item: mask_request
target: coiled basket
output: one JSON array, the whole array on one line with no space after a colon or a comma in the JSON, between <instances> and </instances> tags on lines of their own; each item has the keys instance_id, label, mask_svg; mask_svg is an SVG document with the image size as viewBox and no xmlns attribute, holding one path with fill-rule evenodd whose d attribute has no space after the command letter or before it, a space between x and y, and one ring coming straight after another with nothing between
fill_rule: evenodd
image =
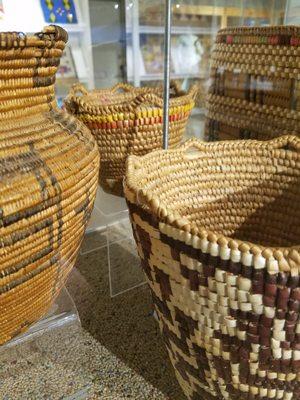
<instances>
[{"instance_id":1,"label":"coiled basket","mask_svg":"<svg viewBox=\"0 0 300 400\"><path fill-rule=\"evenodd\" d=\"M163 337L179 382L188 399L228 400L253 399L258 400L273 399L296 400L300 399L300 287L299 282L300 262L300 139L293 136L285 136L269 141L234 141L207 143L194 140L175 150L157 151L142 157L129 156L125 190L136 242L144 271L151 289Z\"/></svg>"},{"instance_id":2,"label":"coiled basket","mask_svg":"<svg viewBox=\"0 0 300 400\"><path fill-rule=\"evenodd\" d=\"M207 140L246 139L253 139L266 140L285 134L300 135L300 26L273 26L271 27L242 27L221 29L218 33L212 54L210 78L211 84L209 90L207 102L207 117L205 135Z\"/></svg>"},{"instance_id":3,"label":"coiled basket","mask_svg":"<svg viewBox=\"0 0 300 400\"><path fill-rule=\"evenodd\" d=\"M47 26L43 32L27 36L20 33L1 33L0 50L0 243L0 344L2 344L25 330L46 313L63 286L67 276L74 264L93 205L98 181L99 157L96 142L86 127L72 116L58 109L55 98L54 86L55 76L67 39L67 33L57 26Z\"/></svg>"},{"instance_id":4,"label":"coiled basket","mask_svg":"<svg viewBox=\"0 0 300 400\"><path fill-rule=\"evenodd\" d=\"M162 132L163 96L162 87L154 87L136 88L126 84L118 84L110 89L96 90L89 92L80 84L74 86L65 102L66 109L86 124L93 134L97 141L101 158L100 183L105 191L122 196L123 192L123 179L125 172L125 164L127 156L131 154L142 155L156 149L162 148ZM172 148L178 145L181 141L188 118L194 105L194 100L197 90L196 86L192 87L188 93L180 90L175 82L171 83L169 138L169 146Z\"/></svg>"}]
</instances>

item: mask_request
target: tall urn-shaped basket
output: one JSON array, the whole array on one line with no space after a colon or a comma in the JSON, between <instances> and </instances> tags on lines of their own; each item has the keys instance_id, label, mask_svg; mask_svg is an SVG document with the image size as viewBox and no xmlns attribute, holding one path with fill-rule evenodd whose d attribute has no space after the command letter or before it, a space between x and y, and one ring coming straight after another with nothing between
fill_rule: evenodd
<instances>
[{"instance_id":1,"label":"tall urn-shaped basket","mask_svg":"<svg viewBox=\"0 0 300 400\"><path fill-rule=\"evenodd\" d=\"M84 125L71 116L59 109L56 103L54 89L55 75L67 38L66 32L57 26L48 26L40 33L31 36L17 33L1 33L0 48L0 344L4 343L25 330L46 313L58 294L74 264L92 208L97 186L99 163L99 155L94 139Z\"/></svg>"}]
</instances>

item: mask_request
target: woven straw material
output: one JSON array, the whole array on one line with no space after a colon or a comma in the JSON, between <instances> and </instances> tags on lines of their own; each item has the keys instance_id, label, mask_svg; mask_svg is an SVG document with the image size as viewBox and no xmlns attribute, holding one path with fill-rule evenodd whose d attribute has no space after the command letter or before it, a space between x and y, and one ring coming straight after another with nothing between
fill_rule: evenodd
<instances>
[{"instance_id":1,"label":"woven straw material","mask_svg":"<svg viewBox=\"0 0 300 400\"><path fill-rule=\"evenodd\" d=\"M118 84L111 89L105 89L88 92L80 85L75 86L65 102L66 108L88 126L96 139L99 147L101 159L100 183L107 192L123 196L123 179L125 172L125 164L127 156L131 154L143 155L153 150L162 148L162 119L163 111L162 88L137 88L124 84ZM194 99L198 89L194 85L188 93L182 92L173 81L171 87L169 137L169 146L173 148L180 143L189 116L194 105Z\"/></svg>"},{"instance_id":2,"label":"woven straw material","mask_svg":"<svg viewBox=\"0 0 300 400\"><path fill-rule=\"evenodd\" d=\"M221 29L217 36L212 55L210 78L211 82L207 102L207 117L205 135L207 140L246 139L257 139L262 140L271 139L284 134L300 135L300 27L290 26L272 26L274 27L232 28Z\"/></svg>"},{"instance_id":3,"label":"woven straw material","mask_svg":"<svg viewBox=\"0 0 300 400\"><path fill-rule=\"evenodd\" d=\"M92 208L98 182L99 156L96 143L87 128L73 117L58 109L55 99L54 88L55 75L67 38L66 32L59 27L49 26L41 33L32 36L16 33L0 33L0 40L0 239L0 345L25 330L47 312L63 285L67 276L74 264Z\"/></svg>"},{"instance_id":4,"label":"woven straw material","mask_svg":"<svg viewBox=\"0 0 300 400\"><path fill-rule=\"evenodd\" d=\"M249 400L275 399L296 400L300 399L300 288L299 283L300 261L300 139L294 136L284 136L270 141L234 141L206 143L193 139L177 150L157 151L142 157L129 156L124 191L128 202L135 238L144 271L151 289L163 336L178 379L188 399Z\"/></svg>"}]
</instances>

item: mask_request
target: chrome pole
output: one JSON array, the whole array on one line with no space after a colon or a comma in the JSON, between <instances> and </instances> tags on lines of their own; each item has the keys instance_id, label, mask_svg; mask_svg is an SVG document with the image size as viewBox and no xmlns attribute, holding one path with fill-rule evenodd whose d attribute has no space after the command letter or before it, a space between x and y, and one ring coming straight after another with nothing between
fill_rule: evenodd
<instances>
[{"instance_id":1,"label":"chrome pole","mask_svg":"<svg viewBox=\"0 0 300 400\"><path fill-rule=\"evenodd\" d=\"M165 23L164 46L164 89L163 120L163 148L166 149L168 148L169 124L169 105L170 83L170 54L171 32L171 6L172 0L165 0Z\"/></svg>"}]
</instances>

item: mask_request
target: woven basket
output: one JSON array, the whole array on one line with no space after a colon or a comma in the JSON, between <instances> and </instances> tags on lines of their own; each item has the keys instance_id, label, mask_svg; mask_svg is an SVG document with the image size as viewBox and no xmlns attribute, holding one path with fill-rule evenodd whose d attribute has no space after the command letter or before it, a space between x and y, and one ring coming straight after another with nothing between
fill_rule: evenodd
<instances>
[{"instance_id":1,"label":"woven basket","mask_svg":"<svg viewBox=\"0 0 300 400\"><path fill-rule=\"evenodd\" d=\"M101 158L100 183L105 191L118 195L123 195L123 177L125 173L125 164L127 156L131 154L143 155L155 149L162 148L162 117L163 111L162 88L137 88L124 84L118 84L111 89L96 90L89 92L81 85L75 85L65 102L66 108L88 126L98 142ZM174 147L180 143L189 116L194 104L194 99L198 89L194 85L188 93L180 90L174 81L171 86L169 142L170 148Z\"/></svg>"},{"instance_id":2,"label":"woven basket","mask_svg":"<svg viewBox=\"0 0 300 400\"><path fill-rule=\"evenodd\" d=\"M207 106L208 110L205 134L207 140L246 139L255 139L264 140L274 138L284 134L300 135L300 27L290 26L272 26L274 27L228 28L219 31L212 54L211 71L211 83L209 91Z\"/></svg>"},{"instance_id":3,"label":"woven basket","mask_svg":"<svg viewBox=\"0 0 300 400\"><path fill-rule=\"evenodd\" d=\"M67 38L66 32L57 26L47 26L43 32L30 36L18 33L0 33L0 52L0 255L0 345L25 330L47 312L65 282L67 276L74 264L92 208L98 182L99 157L95 141L87 128L73 117L58 109L55 99L54 87L55 75Z\"/></svg>"},{"instance_id":4,"label":"woven basket","mask_svg":"<svg viewBox=\"0 0 300 400\"><path fill-rule=\"evenodd\" d=\"M271 399L300 400L300 282L300 139L294 136L284 136L270 141L241 141L206 143L194 139L178 149L166 151L160 150L142 157L130 156L128 163L125 191L139 253L152 293L162 333L179 382L188 399L206 399L210 400Z\"/></svg>"}]
</instances>

